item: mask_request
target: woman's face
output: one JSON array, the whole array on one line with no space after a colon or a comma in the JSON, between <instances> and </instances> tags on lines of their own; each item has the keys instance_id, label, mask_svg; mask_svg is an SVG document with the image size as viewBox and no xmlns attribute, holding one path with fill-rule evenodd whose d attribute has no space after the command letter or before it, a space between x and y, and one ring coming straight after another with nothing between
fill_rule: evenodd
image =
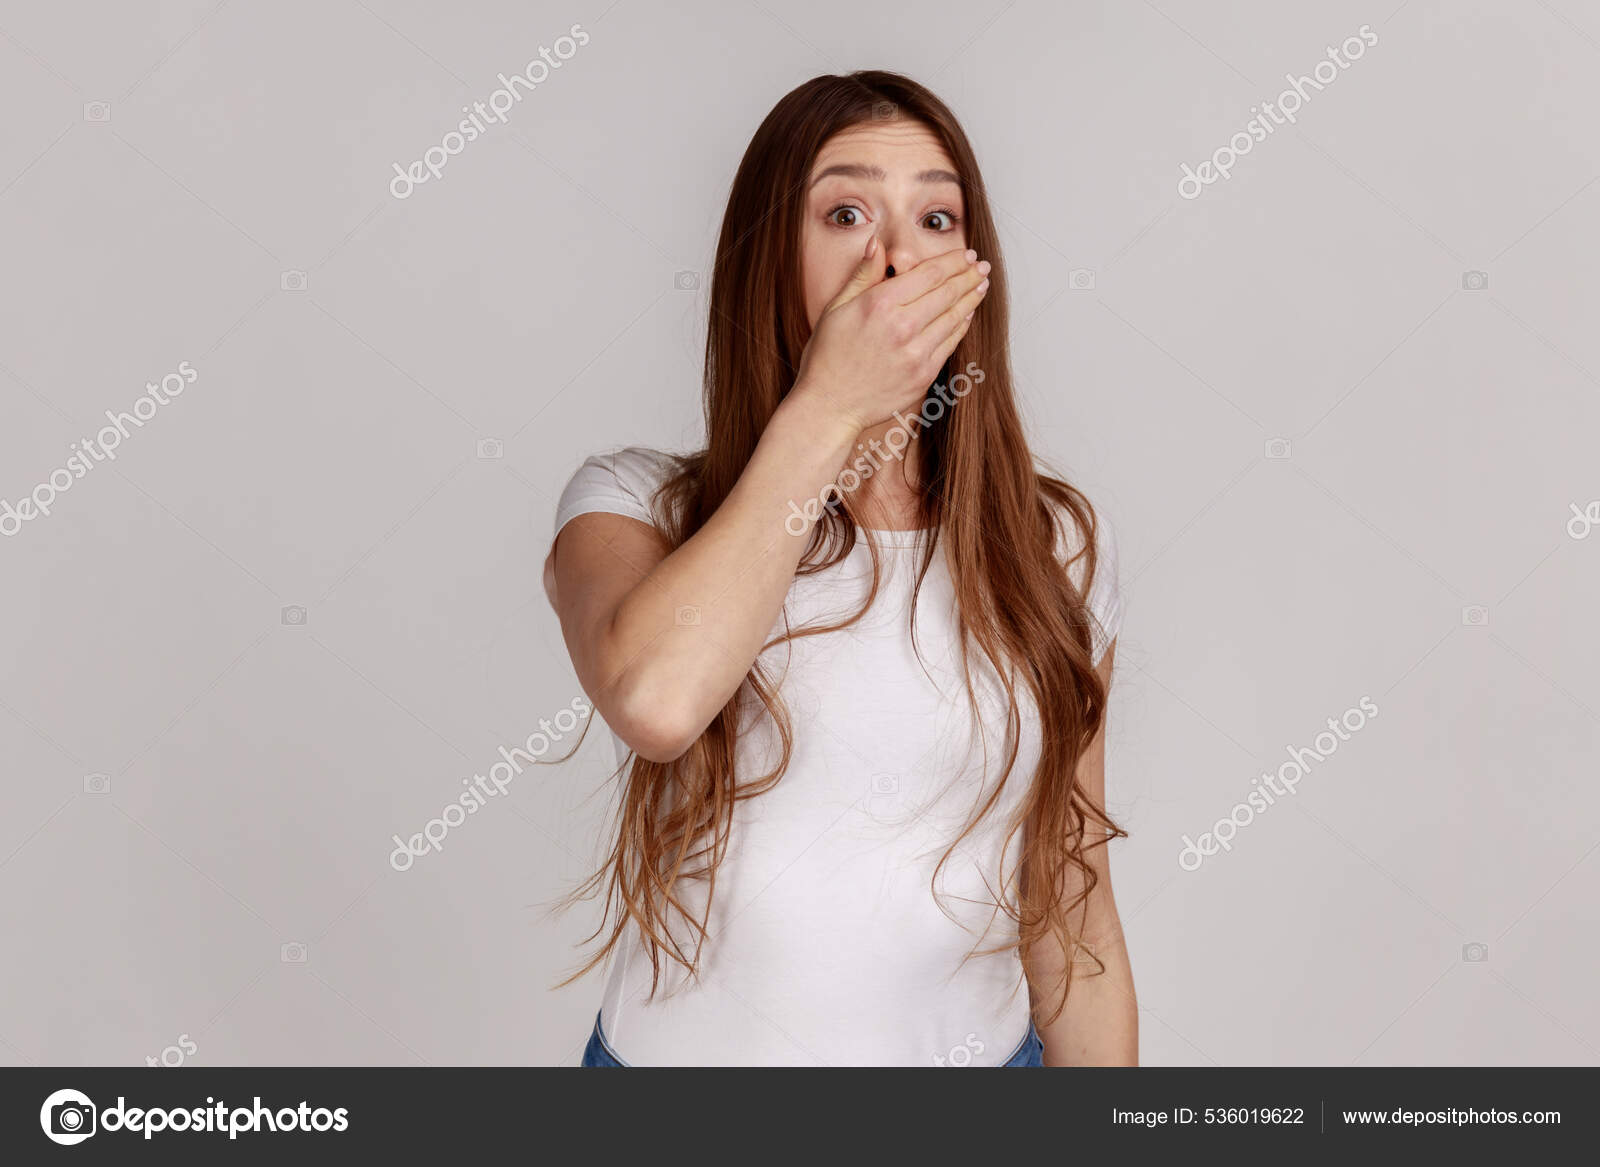
<instances>
[{"instance_id":1,"label":"woman's face","mask_svg":"<svg viewBox=\"0 0 1600 1167\"><path fill-rule=\"evenodd\" d=\"M861 260L868 239L876 230L880 245L879 259L898 273L931 256L967 246L962 192L953 164L937 136L921 122L897 119L858 124L837 134L825 143L811 170L802 238L802 260L808 322L811 328Z\"/></svg>"}]
</instances>

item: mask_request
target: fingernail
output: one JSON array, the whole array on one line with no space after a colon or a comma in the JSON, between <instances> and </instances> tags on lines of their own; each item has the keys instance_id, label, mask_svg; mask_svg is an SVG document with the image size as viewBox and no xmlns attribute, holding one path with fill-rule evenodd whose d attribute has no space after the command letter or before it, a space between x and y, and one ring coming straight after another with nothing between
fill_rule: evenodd
<instances>
[{"instance_id":1,"label":"fingernail","mask_svg":"<svg viewBox=\"0 0 1600 1167\"><path fill-rule=\"evenodd\" d=\"M976 251L970 249L965 252L965 258L967 262L971 263L976 261L978 257Z\"/></svg>"},{"instance_id":2,"label":"fingernail","mask_svg":"<svg viewBox=\"0 0 1600 1167\"><path fill-rule=\"evenodd\" d=\"M870 258L876 254L877 244L878 243L876 233L874 233L869 239L863 258Z\"/></svg>"},{"instance_id":3,"label":"fingernail","mask_svg":"<svg viewBox=\"0 0 1600 1167\"><path fill-rule=\"evenodd\" d=\"M977 290L980 294L986 292L990 286L990 280L986 278L978 286Z\"/></svg>"},{"instance_id":4,"label":"fingernail","mask_svg":"<svg viewBox=\"0 0 1600 1167\"><path fill-rule=\"evenodd\" d=\"M988 275L992 269L992 266L989 261L983 260L977 264L978 271L982 274Z\"/></svg>"},{"instance_id":5,"label":"fingernail","mask_svg":"<svg viewBox=\"0 0 1600 1167\"><path fill-rule=\"evenodd\" d=\"M963 320L969 321L972 319L975 313L975 310L966 314Z\"/></svg>"}]
</instances>

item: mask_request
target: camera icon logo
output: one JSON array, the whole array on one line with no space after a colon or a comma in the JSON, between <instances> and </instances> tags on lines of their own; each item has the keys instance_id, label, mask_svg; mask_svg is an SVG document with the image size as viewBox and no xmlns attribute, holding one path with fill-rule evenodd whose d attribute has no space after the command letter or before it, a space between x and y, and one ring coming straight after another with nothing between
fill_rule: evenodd
<instances>
[{"instance_id":1,"label":"camera icon logo","mask_svg":"<svg viewBox=\"0 0 1600 1167\"><path fill-rule=\"evenodd\" d=\"M504 449L503 440L496 438L482 438L477 441L477 459L482 460L495 460L503 458Z\"/></svg>"},{"instance_id":2,"label":"camera icon logo","mask_svg":"<svg viewBox=\"0 0 1600 1167\"><path fill-rule=\"evenodd\" d=\"M299 627L306 625L308 620L307 610L303 606L295 605L290 605L282 608L281 619L283 625Z\"/></svg>"},{"instance_id":3,"label":"camera icon logo","mask_svg":"<svg viewBox=\"0 0 1600 1167\"><path fill-rule=\"evenodd\" d=\"M1489 285L1489 278L1486 272L1475 270L1463 272L1462 279L1462 289L1469 291L1479 291L1486 290Z\"/></svg>"},{"instance_id":4,"label":"camera icon logo","mask_svg":"<svg viewBox=\"0 0 1600 1167\"><path fill-rule=\"evenodd\" d=\"M902 782L898 774L887 772L878 772L870 775L867 781L867 791L859 805L867 818L883 825L899 825L908 811L901 798Z\"/></svg>"},{"instance_id":5,"label":"camera icon logo","mask_svg":"<svg viewBox=\"0 0 1600 1167\"><path fill-rule=\"evenodd\" d=\"M694 606L685 605L677 608L675 614L675 623L680 626L698 626L701 622L700 610Z\"/></svg>"},{"instance_id":6,"label":"camera icon logo","mask_svg":"<svg viewBox=\"0 0 1600 1167\"><path fill-rule=\"evenodd\" d=\"M1470 605L1462 608L1462 622L1463 626L1476 627L1488 626L1489 621L1489 613L1486 607L1479 605Z\"/></svg>"},{"instance_id":7,"label":"camera icon logo","mask_svg":"<svg viewBox=\"0 0 1600 1167\"><path fill-rule=\"evenodd\" d=\"M895 103L887 101L880 101L873 104L872 117L876 120L884 121L894 118L898 112L898 107Z\"/></svg>"},{"instance_id":8,"label":"camera icon logo","mask_svg":"<svg viewBox=\"0 0 1600 1167\"><path fill-rule=\"evenodd\" d=\"M974 1057L984 1053L986 1045L975 1032L969 1034L961 1045L953 1046L947 1055L933 1055L934 1066L962 1068L972 1066Z\"/></svg>"},{"instance_id":9,"label":"camera icon logo","mask_svg":"<svg viewBox=\"0 0 1600 1167\"><path fill-rule=\"evenodd\" d=\"M102 123L111 121L111 107L108 102L98 101L92 101L84 104L83 109L83 121Z\"/></svg>"},{"instance_id":10,"label":"camera icon logo","mask_svg":"<svg viewBox=\"0 0 1600 1167\"><path fill-rule=\"evenodd\" d=\"M306 291L308 284L307 274L300 270L289 270L281 273L280 280L280 288L284 291L299 292Z\"/></svg>"},{"instance_id":11,"label":"camera icon logo","mask_svg":"<svg viewBox=\"0 0 1600 1167\"><path fill-rule=\"evenodd\" d=\"M92 1136L97 1128L95 1104L84 1094L76 1090L65 1089L52 1092L43 1103L40 1113L41 1128L51 1141L61 1145L75 1145Z\"/></svg>"},{"instance_id":12,"label":"camera icon logo","mask_svg":"<svg viewBox=\"0 0 1600 1167\"><path fill-rule=\"evenodd\" d=\"M1462 945L1462 961L1470 963L1480 963L1489 961L1489 948L1487 944L1479 942L1473 942Z\"/></svg>"},{"instance_id":13,"label":"camera icon logo","mask_svg":"<svg viewBox=\"0 0 1600 1167\"><path fill-rule=\"evenodd\" d=\"M1080 291L1085 290L1094 290L1096 286L1096 273L1091 269L1072 269L1069 273L1069 285L1072 290Z\"/></svg>"},{"instance_id":14,"label":"camera icon logo","mask_svg":"<svg viewBox=\"0 0 1600 1167\"><path fill-rule=\"evenodd\" d=\"M111 781L110 777L103 773L92 773L84 776L83 787L85 793L94 794L109 794Z\"/></svg>"},{"instance_id":15,"label":"camera icon logo","mask_svg":"<svg viewBox=\"0 0 1600 1167\"><path fill-rule=\"evenodd\" d=\"M1264 444L1264 455L1267 460L1287 460L1291 458L1292 452L1292 444L1289 438L1270 438Z\"/></svg>"},{"instance_id":16,"label":"camera icon logo","mask_svg":"<svg viewBox=\"0 0 1600 1167\"><path fill-rule=\"evenodd\" d=\"M676 290L697 290L700 286L700 276L698 272L685 270L676 272L674 278L674 286Z\"/></svg>"},{"instance_id":17,"label":"camera icon logo","mask_svg":"<svg viewBox=\"0 0 1600 1167\"><path fill-rule=\"evenodd\" d=\"M308 955L306 945L299 942L288 942L281 945L280 952L280 961L284 963L306 963Z\"/></svg>"}]
</instances>

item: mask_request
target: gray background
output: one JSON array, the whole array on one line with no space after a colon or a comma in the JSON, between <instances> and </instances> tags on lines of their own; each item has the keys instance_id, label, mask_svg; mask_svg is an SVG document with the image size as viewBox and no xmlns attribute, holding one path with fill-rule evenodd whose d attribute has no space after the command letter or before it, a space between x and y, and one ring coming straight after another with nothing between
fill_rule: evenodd
<instances>
[{"instance_id":1,"label":"gray background","mask_svg":"<svg viewBox=\"0 0 1600 1167\"><path fill-rule=\"evenodd\" d=\"M1150 1064L1595 1063L1600 1057L1595 931L1600 540L1569 537L1570 504L1600 499L1600 4L1589 2L1230 3L700 4L257 0L19 4L0 4L0 490L13 502L64 462L68 446L186 359L200 380L0 550L0 760L0 1061L137 1064L188 1037L191 1063L574 1063L600 994L597 980L552 994L594 913L550 919L544 909L597 855L610 753L600 726L567 765L531 771L404 874L389 867L390 834L415 832L497 755L579 692L539 582L556 493L582 455L623 444L696 445L704 289L678 289L676 273L706 269L733 169L758 120L786 90L817 73L889 66L928 82L965 120L1002 213L1021 390L1037 448L1081 484L1120 532L1127 597L1108 759L1111 806L1134 835L1114 853ZM1367 694L1382 714L1196 873L1179 870L1180 836L1209 830L1277 762ZM1197 201L1178 198L1179 164L1198 162L1362 23L1381 41ZM592 42L405 202L389 196L391 175L576 21Z\"/></svg>"}]
</instances>

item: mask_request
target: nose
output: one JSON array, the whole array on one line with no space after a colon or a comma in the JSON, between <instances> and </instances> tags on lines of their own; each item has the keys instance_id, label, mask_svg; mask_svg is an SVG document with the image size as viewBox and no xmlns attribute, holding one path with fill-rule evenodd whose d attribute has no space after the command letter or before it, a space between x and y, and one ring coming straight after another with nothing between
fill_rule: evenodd
<instances>
[{"instance_id":1,"label":"nose","mask_svg":"<svg viewBox=\"0 0 1600 1167\"><path fill-rule=\"evenodd\" d=\"M894 230L885 242L886 277L892 277L899 271L907 270L916 264L917 258L911 251L906 241L902 238L900 230Z\"/></svg>"},{"instance_id":2,"label":"nose","mask_svg":"<svg viewBox=\"0 0 1600 1167\"><path fill-rule=\"evenodd\" d=\"M891 278L900 272L906 271L939 249L928 245L927 240L917 238L914 230L897 223L888 227L880 236L886 264L885 275Z\"/></svg>"}]
</instances>

